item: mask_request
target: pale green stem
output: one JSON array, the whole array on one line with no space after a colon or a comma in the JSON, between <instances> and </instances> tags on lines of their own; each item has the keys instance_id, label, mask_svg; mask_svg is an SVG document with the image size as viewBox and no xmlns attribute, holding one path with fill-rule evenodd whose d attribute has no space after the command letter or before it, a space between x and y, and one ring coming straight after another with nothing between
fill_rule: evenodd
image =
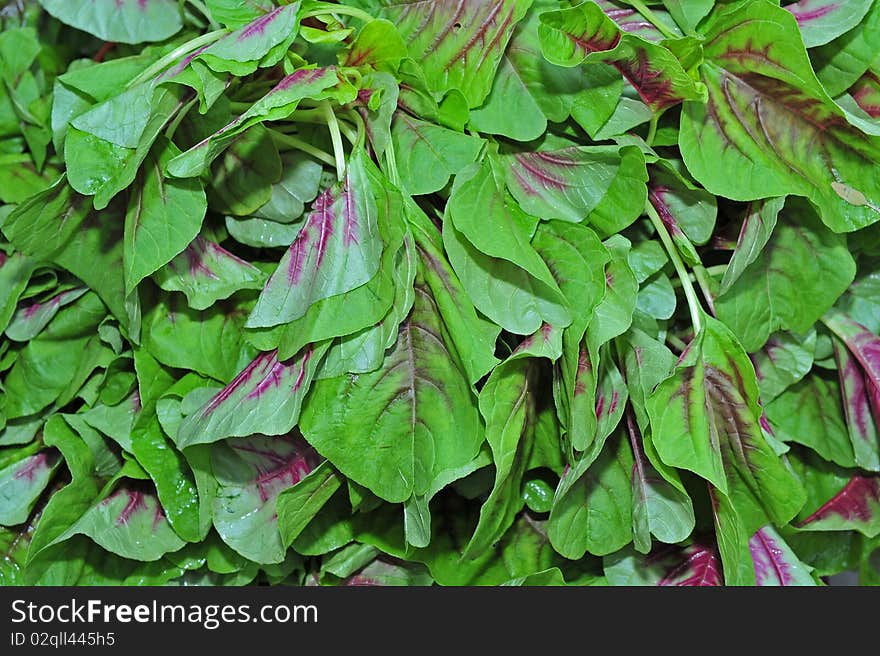
<instances>
[{"instance_id":1,"label":"pale green stem","mask_svg":"<svg viewBox=\"0 0 880 656\"><path fill-rule=\"evenodd\" d=\"M650 201L645 204L645 210L660 238L671 260L681 282L688 306L695 333L699 333L702 328L701 314L702 310L695 290L692 284L688 273L672 240L666 228Z\"/></svg>"},{"instance_id":2,"label":"pale green stem","mask_svg":"<svg viewBox=\"0 0 880 656\"><path fill-rule=\"evenodd\" d=\"M670 333L666 333L666 341L671 345L678 350L682 352L687 348L687 344L683 341Z\"/></svg>"},{"instance_id":3,"label":"pale green stem","mask_svg":"<svg viewBox=\"0 0 880 656\"><path fill-rule=\"evenodd\" d=\"M305 13L302 18L311 17L328 14L347 15L361 20L367 23L375 19L372 15L358 8L349 6L325 3Z\"/></svg>"},{"instance_id":4,"label":"pale green stem","mask_svg":"<svg viewBox=\"0 0 880 656\"><path fill-rule=\"evenodd\" d=\"M330 166L336 166L336 161L333 156L301 139L294 136L282 133L275 130L270 130L270 133L276 145L287 146L293 149L299 150L309 155Z\"/></svg>"},{"instance_id":5,"label":"pale green stem","mask_svg":"<svg viewBox=\"0 0 880 656\"><path fill-rule=\"evenodd\" d=\"M655 13L640 0L628 0L628 3L663 34L667 39L674 39L678 37Z\"/></svg>"},{"instance_id":6,"label":"pale green stem","mask_svg":"<svg viewBox=\"0 0 880 656\"><path fill-rule=\"evenodd\" d=\"M716 314L714 305L714 301L708 279L708 271L701 265L693 267L693 269L695 278L707 303L707 304L712 315Z\"/></svg>"},{"instance_id":7,"label":"pale green stem","mask_svg":"<svg viewBox=\"0 0 880 656\"><path fill-rule=\"evenodd\" d=\"M168 140L171 140L179 125L193 106L198 102L198 97L195 97L186 104L174 117L166 129L165 136Z\"/></svg>"},{"instance_id":8,"label":"pale green stem","mask_svg":"<svg viewBox=\"0 0 880 656\"><path fill-rule=\"evenodd\" d=\"M321 105L325 115L330 134L334 152L337 177L340 181L344 179L346 166L344 151L340 129L339 122L329 102L323 101Z\"/></svg>"},{"instance_id":9,"label":"pale green stem","mask_svg":"<svg viewBox=\"0 0 880 656\"><path fill-rule=\"evenodd\" d=\"M652 116L650 121L649 126L648 132L645 140L648 146L652 146L655 138L660 115L659 113L655 112Z\"/></svg>"},{"instance_id":10,"label":"pale green stem","mask_svg":"<svg viewBox=\"0 0 880 656\"><path fill-rule=\"evenodd\" d=\"M395 186L400 187L401 183L399 174L396 163L396 157L393 143L389 142L386 147L385 154L386 161L388 165L391 181Z\"/></svg>"},{"instance_id":11,"label":"pale green stem","mask_svg":"<svg viewBox=\"0 0 880 656\"><path fill-rule=\"evenodd\" d=\"M356 127L355 141L352 141L353 144L361 144L365 142L366 130L364 122L357 110L349 110L345 115L350 118Z\"/></svg>"},{"instance_id":12,"label":"pale green stem","mask_svg":"<svg viewBox=\"0 0 880 656\"><path fill-rule=\"evenodd\" d=\"M158 60L129 82L126 86L130 88L154 77L181 58L182 57L199 48L212 43L228 33L227 30L220 29L210 32L183 44Z\"/></svg>"}]
</instances>

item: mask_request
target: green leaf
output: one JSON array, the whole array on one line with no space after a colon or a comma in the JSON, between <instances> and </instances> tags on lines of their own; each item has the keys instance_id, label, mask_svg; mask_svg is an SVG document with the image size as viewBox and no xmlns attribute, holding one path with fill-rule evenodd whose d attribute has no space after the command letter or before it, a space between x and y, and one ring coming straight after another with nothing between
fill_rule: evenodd
<instances>
[{"instance_id":1,"label":"green leaf","mask_svg":"<svg viewBox=\"0 0 880 656\"><path fill-rule=\"evenodd\" d=\"M283 545L288 548L303 531L339 488L341 484L341 479L326 460L316 467L297 483L278 494L276 504L278 517L277 521Z\"/></svg>"},{"instance_id":2,"label":"green leaf","mask_svg":"<svg viewBox=\"0 0 880 656\"><path fill-rule=\"evenodd\" d=\"M495 368L480 393L480 411L486 423L486 439L492 449L495 471L495 481L491 492L481 509L479 522L473 536L465 549L465 557L472 557L485 551L505 533L522 507L523 501L520 491L524 472L529 460L533 445L532 425L535 399L530 387L534 382L533 364L526 358L510 359Z\"/></svg>"},{"instance_id":3,"label":"green leaf","mask_svg":"<svg viewBox=\"0 0 880 656\"><path fill-rule=\"evenodd\" d=\"M632 540L632 512L633 502L630 475L633 465L633 455L625 440L616 435L585 470L582 465L572 466L560 481L548 524L548 536L556 551L568 559L579 559L587 552L597 555L606 555L620 549Z\"/></svg>"},{"instance_id":4,"label":"green leaf","mask_svg":"<svg viewBox=\"0 0 880 656\"><path fill-rule=\"evenodd\" d=\"M657 112L685 100L705 100L705 89L688 75L677 58L668 49L621 30L602 10L595 2L586 2L575 7L541 14L539 32L544 56L552 63L563 66L575 66L583 62L603 62L613 65L636 90L644 102Z\"/></svg>"},{"instance_id":5,"label":"green leaf","mask_svg":"<svg viewBox=\"0 0 880 656\"><path fill-rule=\"evenodd\" d=\"M719 290L720 295L726 293L743 273L760 255L770 238L776 225L778 215L785 203L785 197L780 197L752 203L744 218L735 249L722 278Z\"/></svg>"},{"instance_id":6,"label":"green leaf","mask_svg":"<svg viewBox=\"0 0 880 656\"><path fill-rule=\"evenodd\" d=\"M407 214L422 264L422 275L435 301L444 323L448 326L451 339L460 358L470 383L474 384L495 366L500 361L494 356L495 345L500 329L479 315L443 251L443 243L437 230L425 215L412 203L406 203Z\"/></svg>"},{"instance_id":7,"label":"green leaf","mask_svg":"<svg viewBox=\"0 0 880 656\"><path fill-rule=\"evenodd\" d=\"M221 381L229 381L256 356L256 352L245 343L243 332L244 314L240 309L221 303L208 310L198 311L190 309L180 297L172 295L159 298L152 310L144 316L143 344L153 357L166 366L194 371Z\"/></svg>"},{"instance_id":8,"label":"green leaf","mask_svg":"<svg viewBox=\"0 0 880 656\"><path fill-rule=\"evenodd\" d=\"M776 436L783 441L793 441L810 447L825 459L845 467L855 467L853 450L843 413L840 389L836 381L829 381L815 375L810 375L791 387L766 406L766 413Z\"/></svg>"},{"instance_id":9,"label":"green leaf","mask_svg":"<svg viewBox=\"0 0 880 656\"><path fill-rule=\"evenodd\" d=\"M745 0L715 14L708 25L703 50L707 61L701 66L701 78L709 90L709 103L688 102L684 104L679 142L684 161L691 173L708 191L737 200L752 200L788 194L806 196L815 204L824 223L837 232L852 231L880 220L880 177L865 172L874 170L869 163L880 155L880 142L849 124L846 113L833 102L814 75L793 15L766 0ZM748 28L757 21L763 26L758 34Z\"/></svg>"},{"instance_id":10,"label":"green leaf","mask_svg":"<svg viewBox=\"0 0 880 656\"><path fill-rule=\"evenodd\" d=\"M757 401L757 385L750 361L729 330L721 323L706 317L707 323L683 355L672 377L661 383L647 402L652 429L652 440L663 463L693 471L710 482L724 496L746 490L755 498L759 510L777 524L788 522L802 504L804 492L763 436L759 423L761 411Z\"/></svg>"},{"instance_id":11,"label":"green leaf","mask_svg":"<svg viewBox=\"0 0 880 656\"><path fill-rule=\"evenodd\" d=\"M214 446L211 453L212 470L219 484L214 504L214 525L224 542L248 559L261 563L278 563L284 560L286 550L279 530L276 501L283 490L290 489L307 476L317 464L318 460L313 450L300 439L290 436L269 438L261 436L228 441Z\"/></svg>"},{"instance_id":12,"label":"green leaf","mask_svg":"<svg viewBox=\"0 0 880 656\"><path fill-rule=\"evenodd\" d=\"M854 279L855 263L846 246L846 238L829 231L813 217L809 207L795 213L798 222L791 219L780 222L761 253L754 261L715 303L719 319L726 323L737 336L748 351L758 350L772 333L780 329L804 333L827 311ZM804 266L790 266L794 262L811 263Z\"/></svg>"},{"instance_id":13,"label":"green leaf","mask_svg":"<svg viewBox=\"0 0 880 656\"><path fill-rule=\"evenodd\" d=\"M181 15L173 0L40 0L40 4L55 18L78 29L88 32L105 41L135 44L144 42L163 41L178 32L182 28Z\"/></svg>"},{"instance_id":14,"label":"green leaf","mask_svg":"<svg viewBox=\"0 0 880 656\"><path fill-rule=\"evenodd\" d=\"M300 233L268 281L247 322L247 327L266 327L288 322L302 317L314 302L351 291L369 281L379 269L383 245L378 231L374 178L368 174L368 165L364 153L350 159L344 180L325 191L316 201Z\"/></svg>"},{"instance_id":15,"label":"green leaf","mask_svg":"<svg viewBox=\"0 0 880 656\"><path fill-rule=\"evenodd\" d=\"M167 291L178 291L184 293L190 307L196 310L204 310L210 307L217 301L228 297L240 290L261 289L264 283L264 275L258 268L232 254L214 242L202 237L198 237L182 251L182 252L154 274L154 278L161 288Z\"/></svg>"},{"instance_id":16,"label":"green leaf","mask_svg":"<svg viewBox=\"0 0 880 656\"><path fill-rule=\"evenodd\" d=\"M422 121L403 112L396 112L391 129L392 142L396 153L398 170L402 185L411 195L421 195L435 192L445 187L451 175L456 174L474 161L483 147L483 141L434 124Z\"/></svg>"},{"instance_id":17,"label":"green leaf","mask_svg":"<svg viewBox=\"0 0 880 656\"><path fill-rule=\"evenodd\" d=\"M458 88L463 94L471 108L481 104L489 93L495 73L515 26L526 15L532 0L492 0L488 2L466 0L457 6L450 3L410 2L387 6L382 15L394 23L407 44L409 56L423 67L430 91L439 93Z\"/></svg>"},{"instance_id":18,"label":"green leaf","mask_svg":"<svg viewBox=\"0 0 880 656\"><path fill-rule=\"evenodd\" d=\"M126 214L123 260L126 295L130 294L140 281L166 264L185 249L198 234L207 208L206 198L200 183L195 180L165 179L164 169L168 161L181 152L172 143L159 141L145 161L142 180L131 197Z\"/></svg>"},{"instance_id":19,"label":"green leaf","mask_svg":"<svg viewBox=\"0 0 880 656\"><path fill-rule=\"evenodd\" d=\"M304 407L300 426L306 439L345 475L390 502L404 502L413 494L424 495L445 472L459 468L475 458L483 439L477 408L433 297L421 278L417 275L415 302L412 313L400 328L396 343L387 355L381 368L374 372L316 381Z\"/></svg>"},{"instance_id":20,"label":"green leaf","mask_svg":"<svg viewBox=\"0 0 880 656\"><path fill-rule=\"evenodd\" d=\"M211 443L230 437L243 437L258 433L266 435L286 435L297 422L303 400L310 387L313 376L328 345L324 344L306 346L294 358L284 361L278 360L276 351L261 353L226 386L199 409L184 420L174 438L178 448L183 449L193 445Z\"/></svg>"}]
</instances>

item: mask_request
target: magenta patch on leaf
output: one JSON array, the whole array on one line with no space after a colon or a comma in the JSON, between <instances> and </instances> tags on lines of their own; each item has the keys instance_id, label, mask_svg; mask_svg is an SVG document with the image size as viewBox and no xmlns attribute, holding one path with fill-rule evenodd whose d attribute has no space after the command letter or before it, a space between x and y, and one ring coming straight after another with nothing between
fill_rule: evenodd
<instances>
[{"instance_id":1,"label":"magenta patch on leaf","mask_svg":"<svg viewBox=\"0 0 880 656\"><path fill-rule=\"evenodd\" d=\"M142 511L147 509L143 491L135 490L120 490L112 496L127 495L127 500L116 521L116 526L121 526L127 524L131 517L137 512Z\"/></svg>"},{"instance_id":2,"label":"magenta patch on leaf","mask_svg":"<svg viewBox=\"0 0 880 656\"><path fill-rule=\"evenodd\" d=\"M636 52L636 62L627 61L611 62L632 85L645 103L657 109L664 109L677 103L682 99L673 91L671 82L662 69L656 69L652 66L647 53L644 49L640 48Z\"/></svg>"},{"instance_id":3,"label":"magenta patch on leaf","mask_svg":"<svg viewBox=\"0 0 880 656\"><path fill-rule=\"evenodd\" d=\"M784 6L784 8L792 14L799 25L824 17L838 8L838 4L834 3L811 7L817 3L810 0L800 0L802 1Z\"/></svg>"},{"instance_id":4,"label":"magenta patch on leaf","mask_svg":"<svg viewBox=\"0 0 880 656\"><path fill-rule=\"evenodd\" d=\"M591 371L592 365L589 356L589 352L585 345L581 345L578 354L578 359L575 380L575 385L573 393L574 396L580 396L586 392L585 376Z\"/></svg>"},{"instance_id":5,"label":"magenta patch on leaf","mask_svg":"<svg viewBox=\"0 0 880 656\"><path fill-rule=\"evenodd\" d=\"M333 69L326 68L315 68L313 69L300 69L283 78L269 93L274 93L284 91L300 84L307 84L319 79Z\"/></svg>"},{"instance_id":6,"label":"magenta patch on leaf","mask_svg":"<svg viewBox=\"0 0 880 656\"><path fill-rule=\"evenodd\" d=\"M845 521L858 522L867 522L871 520L876 508L880 503L880 478L873 476L855 476L833 497L807 518L797 525L801 527L830 518L838 518Z\"/></svg>"},{"instance_id":7,"label":"magenta patch on leaf","mask_svg":"<svg viewBox=\"0 0 880 656\"><path fill-rule=\"evenodd\" d=\"M660 185L649 187L648 195L651 203L657 212L664 225L673 236L683 236L683 233L664 198L665 194L668 193L668 189Z\"/></svg>"},{"instance_id":8,"label":"magenta patch on leaf","mask_svg":"<svg viewBox=\"0 0 880 656\"><path fill-rule=\"evenodd\" d=\"M785 560L785 552L771 535L765 529L761 529L752 536L749 542L749 548L755 568L756 580L758 585L776 584L785 586L793 584L794 580L789 563Z\"/></svg>"},{"instance_id":9,"label":"magenta patch on leaf","mask_svg":"<svg viewBox=\"0 0 880 656\"><path fill-rule=\"evenodd\" d=\"M696 542L683 550L684 559L677 565L670 569L657 585L661 586L721 586L723 582L721 572L721 563L716 547Z\"/></svg>"},{"instance_id":10,"label":"magenta patch on leaf","mask_svg":"<svg viewBox=\"0 0 880 656\"><path fill-rule=\"evenodd\" d=\"M294 485L307 475L321 462L321 458L309 444L300 438L292 436L285 436L276 438L261 438L257 440L238 441L234 440L229 443L230 447L241 454L247 454L256 471L254 482L263 503L277 496L279 489L285 489ZM277 449L281 442L286 443L283 449ZM266 447L259 445L265 439ZM276 447L272 448L273 443Z\"/></svg>"},{"instance_id":11,"label":"magenta patch on leaf","mask_svg":"<svg viewBox=\"0 0 880 656\"><path fill-rule=\"evenodd\" d=\"M287 279L289 284L294 285L299 282L308 260L314 254L316 268L320 267L326 254L328 242L333 233L335 216L333 206L335 200L333 187L327 189L314 201L313 210L310 214L307 222L290 247L290 260L287 271Z\"/></svg>"},{"instance_id":12,"label":"magenta patch on leaf","mask_svg":"<svg viewBox=\"0 0 880 656\"><path fill-rule=\"evenodd\" d=\"M873 118L880 118L880 78L869 70L850 90L851 95L861 109Z\"/></svg>"},{"instance_id":13,"label":"magenta patch on leaf","mask_svg":"<svg viewBox=\"0 0 880 656\"><path fill-rule=\"evenodd\" d=\"M281 6L269 13L256 19L243 28L237 39L239 42L247 39L263 35L267 27L273 22L280 12L284 11L285 6Z\"/></svg>"},{"instance_id":14,"label":"magenta patch on leaf","mask_svg":"<svg viewBox=\"0 0 880 656\"><path fill-rule=\"evenodd\" d=\"M28 459L28 462L15 473L13 479L27 479L28 482L33 481L34 477L42 471L51 468L58 459L57 453L41 452Z\"/></svg>"},{"instance_id":15,"label":"magenta patch on leaf","mask_svg":"<svg viewBox=\"0 0 880 656\"><path fill-rule=\"evenodd\" d=\"M514 168L514 173L519 181L523 182L523 187L527 192L538 193L535 184L542 188L560 191L567 187L568 183L563 176L555 172L549 167L543 168L540 162L545 162L558 167L558 162L540 156L538 152L531 153L517 153L514 158L518 165L528 173L530 180L525 178L522 172ZM566 165L571 165L571 162L566 162Z\"/></svg>"},{"instance_id":16,"label":"magenta patch on leaf","mask_svg":"<svg viewBox=\"0 0 880 656\"><path fill-rule=\"evenodd\" d=\"M263 352L256 358L231 381L228 385L215 395L203 409L201 414L204 416L211 414L239 388L249 383L254 376L261 370L265 372L267 370L271 371L274 362L277 362L277 351Z\"/></svg>"},{"instance_id":17,"label":"magenta patch on leaf","mask_svg":"<svg viewBox=\"0 0 880 656\"><path fill-rule=\"evenodd\" d=\"M189 271L190 275L195 276L202 275L209 278L217 279L216 275L205 263L199 251L191 245L185 249L185 253L189 267ZM196 241L202 240L202 237L197 237Z\"/></svg>"}]
</instances>

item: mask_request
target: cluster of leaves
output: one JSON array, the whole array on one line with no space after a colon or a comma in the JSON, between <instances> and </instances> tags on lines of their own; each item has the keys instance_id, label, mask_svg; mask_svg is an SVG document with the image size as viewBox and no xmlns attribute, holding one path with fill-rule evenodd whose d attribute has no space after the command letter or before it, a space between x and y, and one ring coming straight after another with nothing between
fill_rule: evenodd
<instances>
[{"instance_id":1,"label":"cluster of leaves","mask_svg":"<svg viewBox=\"0 0 880 656\"><path fill-rule=\"evenodd\" d=\"M880 1L643 0L350 0L341 3L210 0L15 0L0 9L0 584L511 584L814 585L843 570L858 570L864 584L880 582L880 55Z\"/></svg>"}]
</instances>

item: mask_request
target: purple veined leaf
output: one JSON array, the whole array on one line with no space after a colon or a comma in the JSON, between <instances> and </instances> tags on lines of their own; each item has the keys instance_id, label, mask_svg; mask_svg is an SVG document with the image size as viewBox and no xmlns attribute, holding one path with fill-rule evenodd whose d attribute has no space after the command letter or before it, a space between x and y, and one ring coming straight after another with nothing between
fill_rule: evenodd
<instances>
[{"instance_id":1,"label":"purple veined leaf","mask_svg":"<svg viewBox=\"0 0 880 656\"><path fill-rule=\"evenodd\" d=\"M124 479L113 492L86 511L79 520L59 537L56 542L65 540L77 534L84 534L106 550L122 557L139 561L156 561L166 554L182 548L185 544L173 531L152 486L144 481Z\"/></svg>"},{"instance_id":2,"label":"purple veined leaf","mask_svg":"<svg viewBox=\"0 0 880 656\"><path fill-rule=\"evenodd\" d=\"M250 74L257 69L258 65L273 65L279 60L298 32L300 3L295 2L277 8L256 18L220 39L198 53L197 57L202 60L212 69L219 72L229 71L238 76ZM272 52L281 49L281 54Z\"/></svg>"},{"instance_id":3,"label":"purple veined leaf","mask_svg":"<svg viewBox=\"0 0 880 656\"><path fill-rule=\"evenodd\" d=\"M498 64L516 25L525 15L532 3L528 0L408 0L385 7L382 15L394 23L407 45L409 56L422 65L430 91L439 93L458 88L464 95L470 107L479 106L489 94Z\"/></svg>"},{"instance_id":4,"label":"purple veined leaf","mask_svg":"<svg viewBox=\"0 0 880 656\"><path fill-rule=\"evenodd\" d=\"M684 549L681 555L682 559L679 563L667 571L663 578L658 582L657 586L683 586L694 587L717 586L723 585L721 562L718 553L717 547L704 542L696 542Z\"/></svg>"},{"instance_id":5,"label":"purple veined leaf","mask_svg":"<svg viewBox=\"0 0 880 656\"><path fill-rule=\"evenodd\" d=\"M691 78L674 55L663 47L621 30L596 2L586 2L575 7L543 13L539 30L544 56L555 65L575 66L583 62L601 61L614 66L635 89L643 101L654 111L662 110L686 100L705 101L705 87Z\"/></svg>"},{"instance_id":6,"label":"purple veined leaf","mask_svg":"<svg viewBox=\"0 0 880 656\"><path fill-rule=\"evenodd\" d=\"M500 362L494 355L496 340L501 329L478 314L444 252L441 237L437 229L415 203L409 201L406 206L407 213L421 264L422 275L434 298L444 322L450 329L450 335L470 383L474 384Z\"/></svg>"},{"instance_id":7,"label":"purple veined leaf","mask_svg":"<svg viewBox=\"0 0 880 656\"><path fill-rule=\"evenodd\" d=\"M872 0L801 0L791 4L785 5L784 9L793 15L800 29L804 44L808 48L826 44L856 26L868 12L872 4Z\"/></svg>"},{"instance_id":8,"label":"purple veined leaf","mask_svg":"<svg viewBox=\"0 0 880 656\"><path fill-rule=\"evenodd\" d=\"M396 343L387 353L381 368L370 373L350 375L316 381L304 407L300 426L306 439L344 474L382 498L393 503L405 502L413 496L431 496L438 481L448 481L447 474L461 469L477 457L484 437L475 399L433 295L419 272L415 280L415 301L409 317L399 328Z\"/></svg>"},{"instance_id":9,"label":"purple veined leaf","mask_svg":"<svg viewBox=\"0 0 880 656\"><path fill-rule=\"evenodd\" d=\"M421 564L400 562L396 563L390 563L385 560L377 558L357 573L344 581L343 585L350 586L428 586L433 583L433 579L425 568Z\"/></svg>"},{"instance_id":10,"label":"purple veined leaf","mask_svg":"<svg viewBox=\"0 0 880 656\"><path fill-rule=\"evenodd\" d=\"M749 541L749 549L754 563L757 586L816 586L817 582L809 572L813 569L802 562L778 533L770 524L756 531Z\"/></svg>"},{"instance_id":11,"label":"purple veined leaf","mask_svg":"<svg viewBox=\"0 0 880 656\"><path fill-rule=\"evenodd\" d=\"M180 450L196 444L212 443L229 437L245 437L258 433L266 435L286 435L297 422L303 399L308 391L316 370L330 342L315 345L307 345L295 356L285 361L278 361L276 351L262 353L206 404L185 419L180 426L175 441Z\"/></svg>"},{"instance_id":12,"label":"purple veined leaf","mask_svg":"<svg viewBox=\"0 0 880 656\"><path fill-rule=\"evenodd\" d=\"M664 543L675 543L686 539L693 531L695 520L692 503L674 469L664 467L667 471L662 474L651 461L657 458L650 440L644 440L631 411L626 412L626 428L633 454L633 465L631 474L633 493L633 542L636 550L647 554L651 548L651 535Z\"/></svg>"},{"instance_id":13,"label":"purple veined leaf","mask_svg":"<svg viewBox=\"0 0 880 656\"><path fill-rule=\"evenodd\" d=\"M706 244L712 235L717 214L717 204L714 196L692 184L673 167L656 165L651 168L648 190L648 198L685 259L692 265L700 262L693 244Z\"/></svg>"},{"instance_id":14,"label":"purple veined leaf","mask_svg":"<svg viewBox=\"0 0 880 656\"><path fill-rule=\"evenodd\" d=\"M880 77L874 72L869 70L862 76L850 90L850 94L860 108L872 118L880 118Z\"/></svg>"},{"instance_id":15,"label":"purple veined leaf","mask_svg":"<svg viewBox=\"0 0 880 656\"><path fill-rule=\"evenodd\" d=\"M205 171L213 160L234 141L236 137L252 126L265 121L284 119L295 110L300 101L306 98L317 100L326 98L334 93L333 89L342 83L335 67L330 66L321 68L305 68L297 70L283 78L261 98L254 103L242 114L212 134L171 160L167 165L167 172L174 177L195 177ZM346 86L345 97L339 100L353 100L357 93L352 86L349 94Z\"/></svg>"},{"instance_id":16,"label":"purple veined leaf","mask_svg":"<svg viewBox=\"0 0 880 656\"><path fill-rule=\"evenodd\" d=\"M263 564L283 562L286 553L278 527L276 501L280 493L296 484L320 464L321 458L302 438L292 434L275 437L257 435L246 438L228 440L212 447L211 467L218 484L217 494L214 500L214 525L224 542L246 558Z\"/></svg>"},{"instance_id":17,"label":"purple veined leaf","mask_svg":"<svg viewBox=\"0 0 880 656\"><path fill-rule=\"evenodd\" d=\"M604 202L615 200L616 219L621 229L640 216L644 206L644 184L647 179L643 156L634 149L611 146L582 146L549 151L525 152L504 156L499 159L507 187L519 204L530 214L547 219L589 223L600 217Z\"/></svg>"},{"instance_id":18,"label":"purple veined leaf","mask_svg":"<svg viewBox=\"0 0 880 656\"><path fill-rule=\"evenodd\" d=\"M613 360L605 349L605 358L600 355L599 366L599 377L595 404L596 426L596 439L603 440L615 430L623 417L628 398L628 390L621 374Z\"/></svg>"},{"instance_id":19,"label":"purple veined leaf","mask_svg":"<svg viewBox=\"0 0 880 656\"><path fill-rule=\"evenodd\" d=\"M5 332L6 336L11 340L25 342L34 338L51 320L57 313L60 308L74 301L87 292L88 288L80 287L58 293L46 301L32 303L18 310L13 316Z\"/></svg>"},{"instance_id":20,"label":"purple veined leaf","mask_svg":"<svg viewBox=\"0 0 880 656\"><path fill-rule=\"evenodd\" d=\"M40 495L49 483L61 459L59 453L53 449L29 455L0 469L0 526L13 526L25 522ZM28 447L21 447L27 452Z\"/></svg>"},{"instance_id":21,"label":"purple veined leaf","mask_svg":"<svg viewBox=\"0 0 880 656\"><path fill-rule=\"evenodd\" d=\"M225 299L237 291L245 289L259 289L263 287L265 276L259 269L229 252L217 244L203 237L197 237L183 252L152 275L154 279L163 290L170 291L177 291L185 294L190 307L196 310L206 310L218 300Z\"/></svg>"},{"instance_id":22,"label":"purple veined leaf","mask_svg":"<svg viewBox=\"0 0 880 656\"><path fill-rule=\"evenodd\" d=\"M816 77L792 14L770 2L759 0L714 12L706 27L707 37L701 44L706 61L700 66L702 82L710 89L708 103L687 102L683 108L679 139L680 150L689 171L711 193L742 201L787 195L805 196L816 206L824 223L835 232L848 232L871 224L880 219L880 178L872 164L880 155L880 139L865 133L851 121L851 115L833 101ZM756 32L750 27L759 22L763 28Z\"/></svg>"},{"instance_id":23,"label":"purple veined leaf","mask_svg":"<svg viewBox=\"0 0 880 656\"><path fill-rule=\"evenodd\" d=\"M843 488L805 519L798 523L797 527L803 530L822 531L855 530L870 538L880 534L880 476L863 476L857 475L850 479Z\"/></svg>"},{"instance_id":24,"label":"purple veined leaf","mask_svg":"<svg viewBox=\"0 0 880 656\"><path fill-rule=\"evenodd\" d=\"M536 332L524 338L513 351L511 358L538 357L544 357L555 362L562 354L562 342L564 331L545 322Z\"/></svg>"},{"instance_id":25,"label":"purple veined leaf","mask_svg":"<svg viewBox=\"0 0 880 656\"><path fill-rule=\"evenodd\" d=\"M859 467L871 471L880 471L880 437L875 419L876 412L872 413L872 397L877 398L877 387L866 380L864 372L847 348L839 339L833 339L834 353L837 366L847 427L852 445L856 463Z\"/></svg>"},{"instance_id":26,"label":"purple veined leaf","mask_svg":"<svg viewBox=\"0 0 880 656\"><path fill-rule=\"evenodd\" d=\"M693 471L707 480L723 495L743 492L750 495L757 512L764 513L776 524L786 523L799 511L804 499L804 492L798 480L791 474L764 437L759 421L761 409L758 403L758 389L751 363L737 340L724 324L706 316L706 325L683 354L672 376L658 385L648 402L648 412L651 422L653 443L661 460L668 465Z\"/></svg>"},{"instance_id":27,"label":"purple veined leaf","mask_svg":"<svg viewBox=\"0 0 880 656\"><path fill-rule=\"evenodd\" d=\"M182 15L174 0L40 0L40 3L47 12L62 22L84 31L88 32L105 41L132 44L146 42L163 41L178 32L182 26Z\"/></svg>"},{"instance_id":28,"label":"purple veined leaf","mask_svg":"<svg viewBox=\"0 0 880 656\"><path fill-rule=\"evenodd\" d=\"M269 327L292 321L305 315L312 303L350 291L368 282L379 269L383 246L377 223L377 204L366 166L372 166L363 150L349 160L344 180L328 189L317 198L297 238L282 258L276 270L269 279L246 323L247 327Z\"/></svg>"},{"instance_id":29,"label":"purple veined leaf","mask_svg":"<svg viewBox=\"0 0 880 656\"><path fill-rule=\"evenodd\" d=\"M610 0L594 0L608 18L615 22L624 33L632 34L648 41L659 42L666 38L660 30L632 7L619 4ZM675 22L668 15L664 10L652 9L655 15L661 18L662 22L674 32L680 33Z\"/></svg>"},{"instance_id":30,"label":"purple veined leaf","mask_svg":"<svg viewBox=\"0 0 880 656\"><path fill-rule=\"evenodd\" d=\"M726 292L740 276L749 265L756 260L767 243L776 225L778 214L782 209L785 202L785 197L756 201L750 204L744 218L733 255L724 273L719 290L719 294Z\"/></svg>"},{"instance_id":31,"label":"purple veined leaf","mask_svg":"<svg viewBox=\"0 0 880 656\"><path fill-rule=\"evenodd\" d=\"M880 337L872 333L862 325L836 309L832 309L821 319L835 335L842 340L861 366L864 372L867 385L880 388Z\"/></svg>"}]
</instances>

